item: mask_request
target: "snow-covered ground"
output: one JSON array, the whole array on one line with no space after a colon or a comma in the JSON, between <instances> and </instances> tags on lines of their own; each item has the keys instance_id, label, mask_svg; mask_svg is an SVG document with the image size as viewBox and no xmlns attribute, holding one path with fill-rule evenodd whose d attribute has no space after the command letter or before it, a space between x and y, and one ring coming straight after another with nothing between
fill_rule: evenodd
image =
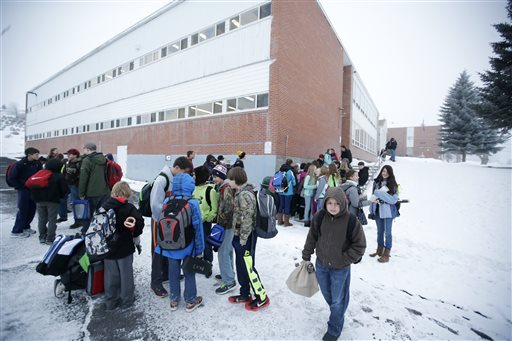
<instances>
[{"instance_id":1,"label":"snow-covered ground","mask_svg":"<svg viewBox=\"0 0 512 341\"><path fill-rule=\"evenodd\" d=\"M366 256L360 264L352 266L351 298L342 339L477 339L511 340L511 170L487 168L474 163L456 164L427 159L399 158L392 165L401 188L402 197L411 200L409 204L402 205L401 216L395 220L393 228L394 243L391 261L384 265ZM320 293L309 299L295 295L287 289L285 282L295 263L300 261L302 249L308 230L296 221L293 228L281 228L279 234L272 240L258 240L256 265L271 301L270 307L258 312L248 312L240 306L230 304L225 296L215 295L216 279L197 276L198 293L204 297L205 306L190 314L186 313L183 305L175 312L169 311L169 300L156 298L149 289L150 267L150 232L147 227L143 235L143 254L134 258L137 304L132 311L116 311L107 315L97 308L101 298L90 299L81 291L74 292L74 302L69 305L53 296L53 277L40 276L34 269L48 247L39 244L36 237L22 240L9 238L15 211L2 214L0 236L0 295L1 301L0 340L115 340L226 339L309 340L320 339L325 331L329 310ZM371 219L365 229L369 253L376 248L376 226ZM69 229L61 225L57 232L70 233ZM216 261L214 273L219 273ZM132 182L134 187L142 185Z\"/></svg>"},{"instance_id":2,"label":"snow-covered ground","mask_svg":"<svg viewBox=\"0 0 512 341\"><path fill-rule=\"evenodd\" d=\"M24 146L25 128L25 124L24 119L2 114L0 121L0 156L11 158L15 158L23 156Z\"/></svg>"}]
</instances>

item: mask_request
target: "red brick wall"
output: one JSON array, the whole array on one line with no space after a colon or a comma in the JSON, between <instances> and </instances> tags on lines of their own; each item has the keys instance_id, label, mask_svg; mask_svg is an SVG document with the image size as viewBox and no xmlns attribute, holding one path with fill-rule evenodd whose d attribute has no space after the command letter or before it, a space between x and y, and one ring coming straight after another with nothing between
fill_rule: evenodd
<instances>
[{"instance_id":1,"label":"red brick wall","mask_svg":"<svg viewBox=\"0 0 512 341\"><path fill-rule=\"evenodd\" d=\"M319 6L315 0L293 1L276 0L272 2L273 15L271 45L271 58L276 61L270 67L269 124L267 133L273 144L273 154L316 159L319 153L324 152L329 147L337 148L341 127L339 110L342 106L343 84L343 50ZM288 136L288 146L285 153L286 136Z\"/></svg>"},{"instance_id":2,"label":"red brick wall","mask_svg":"<svg viewBox=\"0 0 512 341\"><path fill-rule=\"evenodd\" d=\"M423 127L414 127L414 144L412 152L408 152L406 147L407 131L407 127L392 128L388 128L387 137L388 135L388 140L393 136L397 141L397 156L407 156L434 158L439 158L439 147L437 146L438 142L439 126L425 126Z\"/></svg>"},{"instance_id":3,"label":"red brick wall","mask_svg":"<svg viewBox=\"0 0 512 341\"><path fill-rule=\"evenodd\" d=\"M345 66L343 69L343 108L342 131L342 141L341 145L345 145L352 150L351 145L351 131L352 109L352 93L353 71L353 66Z\"/></svg>"},{"instance_id":4,"label":"red brick wall","mask_svg":"<svg viewBox=\"0 0 512 341\"><path fill-rule=\"evenodd\" d=\"M47 153L51 147L57 147L62 153L71 148L81 149L86 142L94 142L103 153L117 153L117 145L128 145L128 154L184 154L189 150L193 150L198 154L236 154L236 150L243 150L248 154L263 154L265 135L265 126L267 115L266 111L220 116L205 117L192 120L168 122L164 122L157 124L94 132L84 134L30 141L26 142L26 145L38 148L42 153Z\"/></svg>"}]
</instances>

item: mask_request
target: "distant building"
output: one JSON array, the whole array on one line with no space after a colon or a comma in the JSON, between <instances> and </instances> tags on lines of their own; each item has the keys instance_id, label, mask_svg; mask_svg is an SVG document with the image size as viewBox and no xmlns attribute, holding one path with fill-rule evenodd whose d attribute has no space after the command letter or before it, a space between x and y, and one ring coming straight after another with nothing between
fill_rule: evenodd
<instances>
[{"instance_id":1,"label":"distant building","mask_svg":"<svg viewBox=\"0 0 512 341\"><path fill-rule=\"evenodd\" d=\"M397 141L397 156L409 156L431 158L439 159L440 157L438 144L439 142L439 126L422 126L418 127L411 127L389 128L387 130L387 137L388 141L393 136Z\"/></svg>"},{"instance_id":2,"label":"distant building","mask_svg":"<svg viewBox=\"0 0 512 341\"><path fill-rule=\"evenodd\" d=\"M315 159L330 146L338 151L341 143L350 147L355 157L368 159L377 153L378 112L340 41L318 2L314 0L305 1L212 2L174 1L82 57L27 93L29 106L27 117L26 142L42 150L80 148L88 141L95 142L101 151L113 153L124 168L127 176L134 179L151 179L161 168L163 163L193 149L197 153L195 164L201 164L207 154L222 154L234 163L237 149L247 152L245 163L251 181L255 182L276 169L288 156L297 161Z\"/></svg>"}]
</instances>

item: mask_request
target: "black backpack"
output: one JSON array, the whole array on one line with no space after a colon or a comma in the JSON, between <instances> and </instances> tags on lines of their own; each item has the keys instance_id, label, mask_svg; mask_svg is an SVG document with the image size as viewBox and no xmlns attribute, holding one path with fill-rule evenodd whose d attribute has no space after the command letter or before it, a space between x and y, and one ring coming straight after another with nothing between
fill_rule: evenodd
<instances>
[{"instance_id":1,"label":"black backpack","mask_svg":"<svg viewBox=\"0 0 512 341\"><path fill-rule=\"evenodd\" d=\"M349 213L349 217L347 233L347 240L351 242L352 244L352 239L353 231L355 227L357 219L357 217L353 214ZM325 209L321 209L316 216L318 227L319 234L321 235L321 225L326 213ZM356 262L355 260L354 264L358 264L362 260L362 256Z\"/></svg>"},{"instance_id":2,"label":"black backpack","mask_svg":"<svg viewBox=\"0 0 512 341\"><path fill-rule=\"evenodd\" d=\"M153 187L154 182L156 179L151 182L149 182L144 185L139 194L138 203L138 209L142 216L147 217L152 217L150 201L151 192ZM166 180L165 192L167 192L170 184L168 176L164 172L160 172L158 176L163 176Z\"/></svg>"}]
</instances>

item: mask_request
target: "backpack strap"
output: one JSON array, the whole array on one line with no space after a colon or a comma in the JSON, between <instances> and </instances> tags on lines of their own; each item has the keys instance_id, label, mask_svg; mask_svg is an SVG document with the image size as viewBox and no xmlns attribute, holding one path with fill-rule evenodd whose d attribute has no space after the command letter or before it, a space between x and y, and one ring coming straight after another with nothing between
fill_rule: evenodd
<instances>
[{"instance_id":1,"label":"backpack strap","mask_svg":"<svg viewBox=\"0 0 512 341\"><path fill-rule=\"evenodd\" d=\"M168 176L163 172L160 172L158 176L163 176L166 180L166 185L164 189L164 192L167 192L170 184Z\"/></svg>"},{"instance_id":2,"label":"backpack strap","mask_svg":"<svg viewBox=\"0 0 512 341\"><path fill-rule=\"evenodd\" d=\"M205 193L205 198L208 205L210 209L210 212L212 209L211 198L211 194L210 194L213 188L212 186L208 186L208 184Z\"/></svg>"},{"instance_id":3,"label":"backpack strap","mask_svg":"<svg viewBox=\"0 0 512 341\"><path fill-rule=\"evenodd\" d=\"M353 214L349 212L349 217L347 233L347 237L350 242L352 242L352 238L353 230L355 229L356 221L357 217ZM323 209L319 211L317 216L317 220L319 235L321 235L321 225L326 213Z\"/></svg>"}]
</instances>

